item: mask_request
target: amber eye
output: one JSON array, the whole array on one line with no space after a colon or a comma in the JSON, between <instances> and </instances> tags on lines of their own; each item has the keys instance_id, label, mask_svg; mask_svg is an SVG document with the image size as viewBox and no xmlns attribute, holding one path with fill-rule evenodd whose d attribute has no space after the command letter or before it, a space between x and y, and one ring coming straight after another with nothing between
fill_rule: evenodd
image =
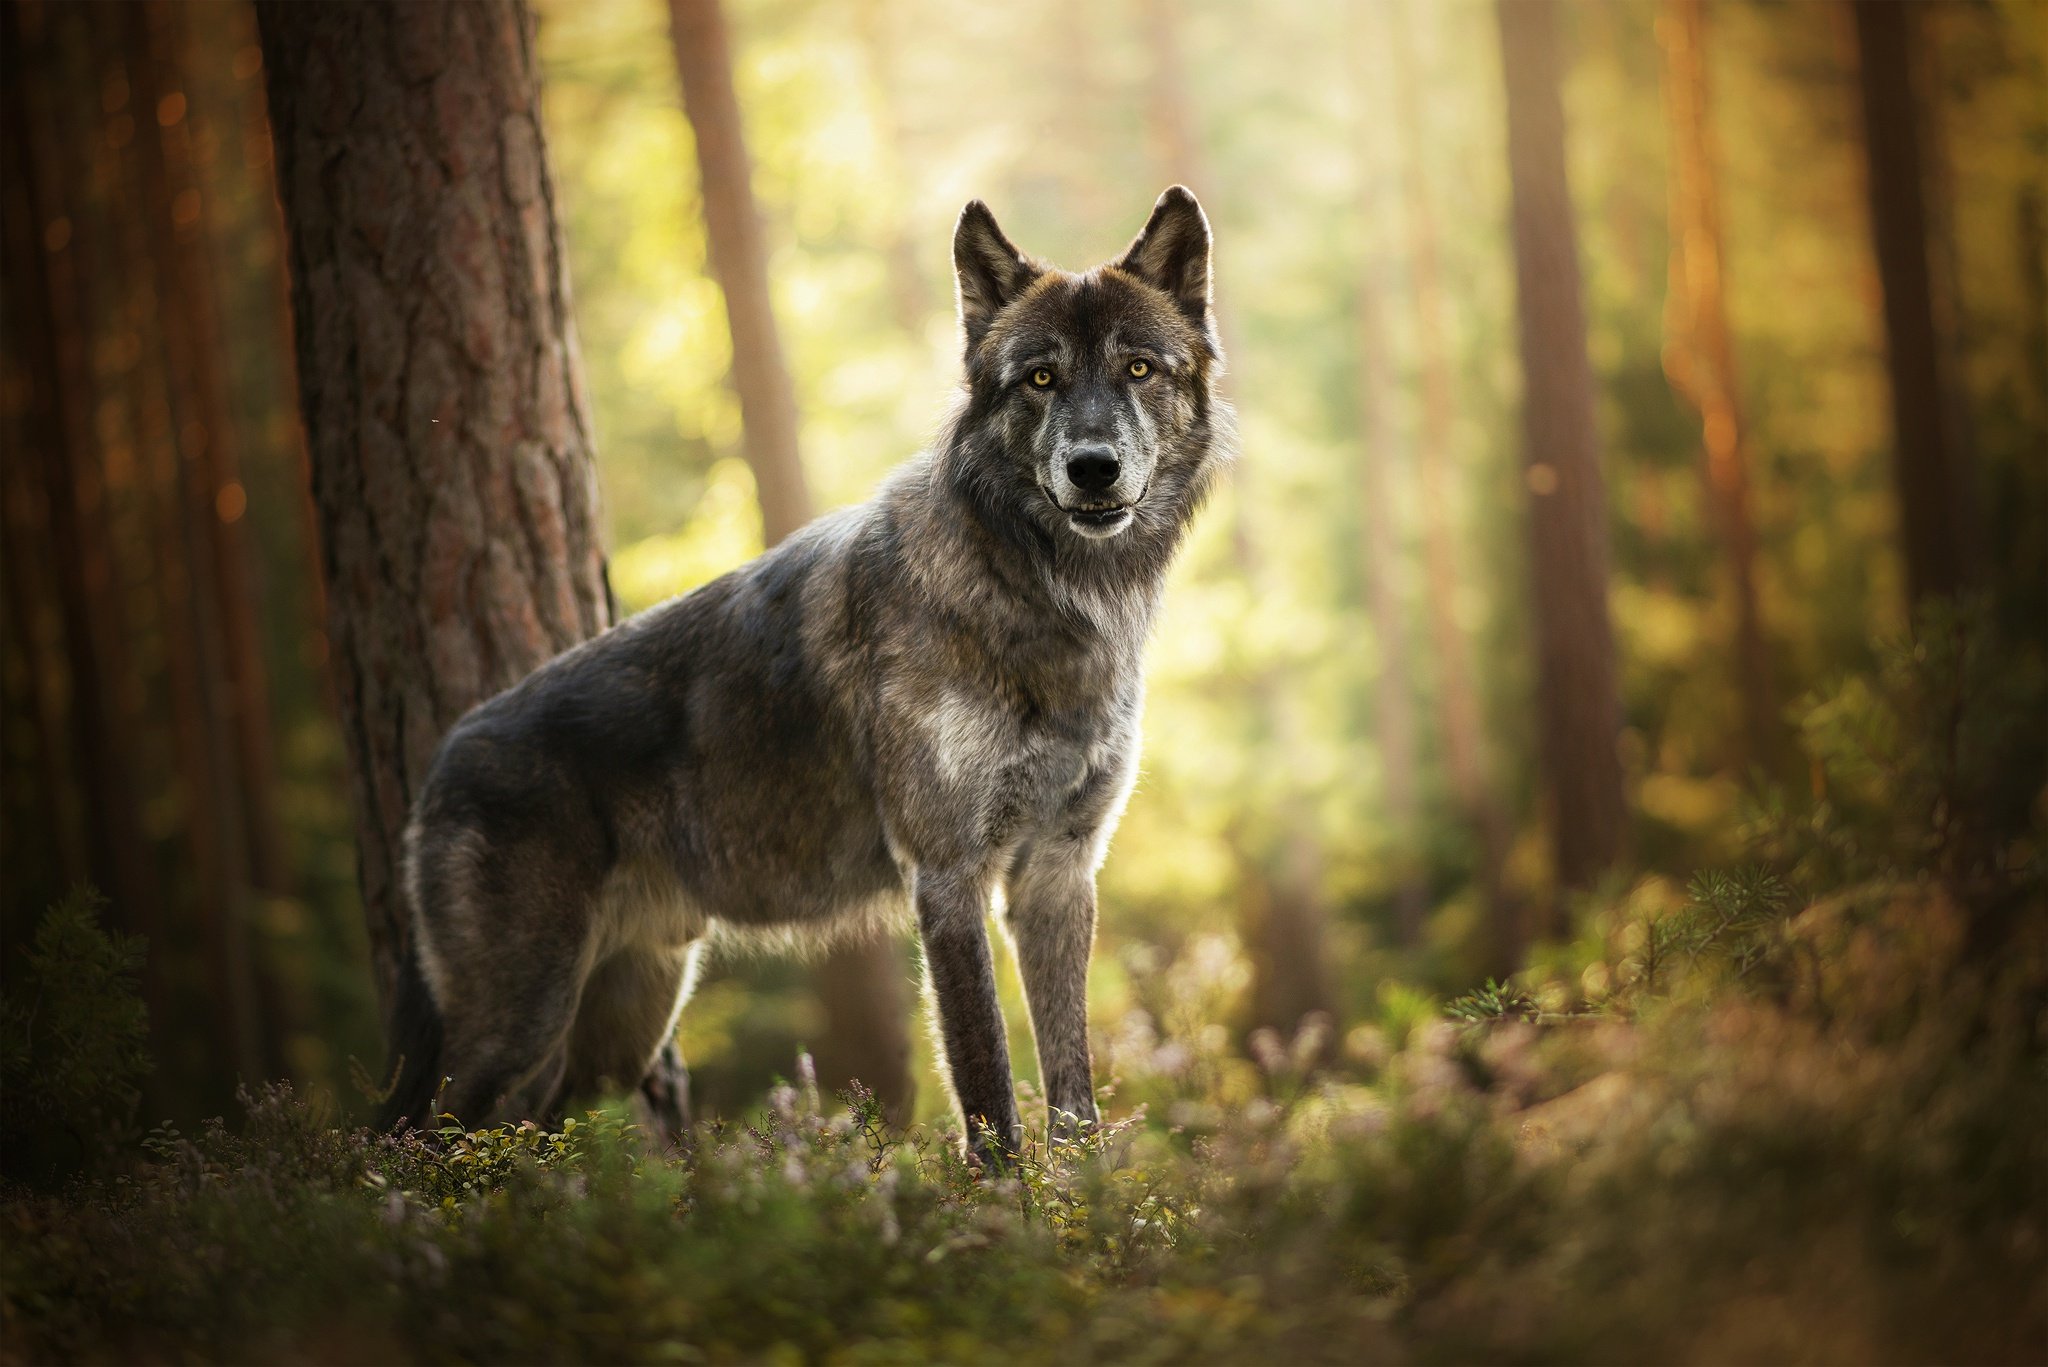
<instances>
[{"instance_id":1,"label":"amber eye","mask_svg":"<svg viewBox=\"0 0 2048 1367\"><path fill-rule=\"evenodd\" d=\"M1150 374L1152 367L1148 361L1142 359L1132 360L1129 366L1129 373L1133 378L1142 379Z\"/></svg>"},{"instance_id":2,"label":"amber eye","mask_svg":"<svg viewBox=\"0 0 2048 1367\"><path fill-rule=\"evenodd\" d=\"M1030 376L1030 383L1035 387L1041 389L1047 389L1051 387L1054 381L1053 373L1047 368L1041 367L1032 372Z\"/></svg>"}]
</instances>

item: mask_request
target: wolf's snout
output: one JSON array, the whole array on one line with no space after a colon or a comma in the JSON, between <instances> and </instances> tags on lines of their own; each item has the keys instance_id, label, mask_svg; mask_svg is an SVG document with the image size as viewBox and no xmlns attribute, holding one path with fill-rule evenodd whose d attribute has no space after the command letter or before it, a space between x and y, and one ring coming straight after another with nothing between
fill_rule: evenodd
<instances>
[{"instance_id":1,"label":"wolf's snout","mask_svg":"<svg viewBox=\"0 0 2048 1367\"><path fill-rule=\"evenodd\" d=\"M1106 446L1079 447L1069 456L1066 467L1067 476L1077 489L1090 494L1099 494L1107 491L1115 484L1121 472L1120 463L1111 448Z\"/></svg>"}]
</instances>

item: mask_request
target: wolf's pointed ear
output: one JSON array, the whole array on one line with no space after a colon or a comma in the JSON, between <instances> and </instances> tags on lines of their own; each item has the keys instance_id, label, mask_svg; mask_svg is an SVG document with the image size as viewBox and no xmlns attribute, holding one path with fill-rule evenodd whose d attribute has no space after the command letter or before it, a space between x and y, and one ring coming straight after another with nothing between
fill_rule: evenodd
<instances>
[{"instance_id":1,"label":"wolf's pointed ear","mask_svg":"<svg viewBox=\"0 0 2048 1367\"><path fill-rule=\"evenodd\" d=\"M1208 220L1194 195L1185 186L1174 185L1160 196L1146 224L1114 267L1139 278L1170 295L1191 320L1208 332L1211 294L1211 234Z\"/></svg>"},{"instance_id":2,"label":"wolf's pointed ear","mask_svg":"<svg viewBox=\"0 0 2048 1367\"><path fill-rule=\"evenodd\" d=\"M956 226L953 245L959 313L970 353L982 341L996 313L1015 298L1041 273L1006 237L988 207L979 199L966 204Z\"/></svg>"}]
</instances>

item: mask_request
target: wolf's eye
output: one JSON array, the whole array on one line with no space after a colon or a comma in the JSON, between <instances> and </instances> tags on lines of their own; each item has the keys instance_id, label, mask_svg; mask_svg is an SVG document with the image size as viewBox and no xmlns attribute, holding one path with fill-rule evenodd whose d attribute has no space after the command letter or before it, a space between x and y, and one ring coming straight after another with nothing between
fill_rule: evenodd
<instances>
[{"instance_id":1,"label":"wolf's eye","mask_svg":"<svg viewBox=\"0 0 2048 1367\"><path fill-rule=\"evenodd\" d=\"M1141 359L1131 361L1128 368L1130 374L1133 378L1142 379L1148 376L1151 372L1152 367L1148 361Z\"/></svg>"},{"instance_id":2,"label":"wolf's eye","mask_svg":"<svg viewBox=\"0 0 2048 1367\"><path fill-rule=\"evenodd\" d=\"M1029 377L1031 385L1039 389L1047 389L1051 387L1054 381L1054 375L1049 369L1041 367L1034 370Z\"/></svg>"}]
</instances>

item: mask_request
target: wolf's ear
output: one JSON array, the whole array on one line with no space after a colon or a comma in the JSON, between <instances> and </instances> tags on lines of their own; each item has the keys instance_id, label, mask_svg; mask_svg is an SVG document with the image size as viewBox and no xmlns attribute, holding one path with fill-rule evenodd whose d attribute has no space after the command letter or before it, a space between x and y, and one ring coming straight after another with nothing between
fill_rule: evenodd
<instances>
[{"instance_id":1,"label":"wolf's ear","mask_svg":"<svg viewBox=\"0 0 2048 1367\"><path fill-rule=\"evenodd\" d=\"M1041 273L1006 237L988 207L979 199L966 204L956 226L953 245L959 312L970 353L982 341L996 313L1015 298Z\"/></svg>"},{"instance_id":2,"label":"wolf's ear","mask_svg":"<svg viewBox=\"0 0 2048 1367\"><path fill-rule=\"evenodd\" d=\"M1207 332L1211 292L1211 234L1208 220L1193 193L1177 184L1161 194L1146 224L1114 267L1139 278L1170 295L1188 317Z\"/></svg>"}]
</instances>

